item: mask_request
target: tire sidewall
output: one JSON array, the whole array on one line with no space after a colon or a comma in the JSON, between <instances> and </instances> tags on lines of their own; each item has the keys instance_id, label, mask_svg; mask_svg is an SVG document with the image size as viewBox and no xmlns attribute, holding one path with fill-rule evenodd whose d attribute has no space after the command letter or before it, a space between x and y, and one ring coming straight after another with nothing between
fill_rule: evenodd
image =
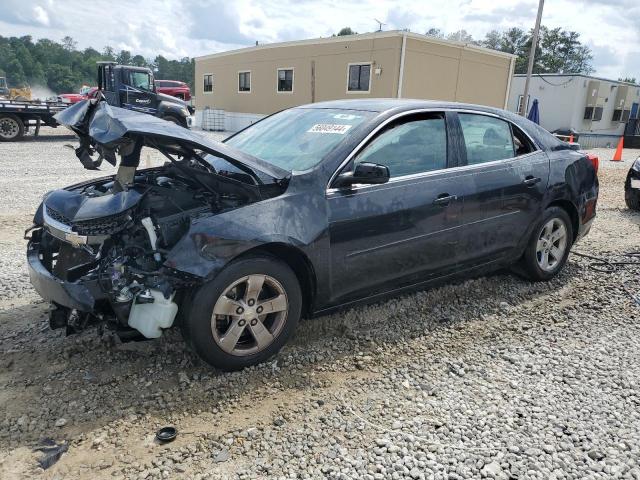
<instances>
[{"instance_id":1,"label":"tire sidewall","mask_svg":"<svg viewBox=\"0 0 640 480\"><path fill-rule=\"evenodd\" d=\"M551 279L557 275L563 268L568 258L573 241L573 228L570 217L566 211L559 207L549 207L543 213L540 220L536 226L528 243L524 258L526 268L529 275L533 280L542 281L546 281ZM539 236L545 224L554 218L558 218L564 223L567 233L567 245L562 259L553 270L547 271L543 270L538 264L537 257L537 244Z\"/></svg>"},{"instance_id":2,"label":"tire sidewall","mask_svg":"<svg viewBox=\"0 0 640 480\"><path fill-rule=\"evenodd\" d=\"M222 270L214 279L200 287L190 301L188 317L184 319L184 332L188 338L188 343L202 359L213 366L222 370L231 371L238 370L265 361L279 351L293 333L300 318L302 303L302 297L300 287L295 273L285 264L274 257L262 256L254 256L234 261ZM253 274L264 274L275 278L283 287L287 295L288 305L287 317L284 325L272 344L263 350L249 356L234 356L223 351L214 340L211 328L211 317L215 303L229 285L240 278Z\"/></svg>"},{"instance_id":3,"label":"tire sidewall","mask_svg":"<svg viewBox=\"0 0 640 480\"><path fill-rule=\"evenodd\" d=\"M14 115L7 114L0 116L0 120L7 118L16 122L18 126L18 133L13 137L7 138L0 136L0 141L8 142L17 140L23 137L24 133L24 125L20 118Z\"/></svg>"}]
</instances>

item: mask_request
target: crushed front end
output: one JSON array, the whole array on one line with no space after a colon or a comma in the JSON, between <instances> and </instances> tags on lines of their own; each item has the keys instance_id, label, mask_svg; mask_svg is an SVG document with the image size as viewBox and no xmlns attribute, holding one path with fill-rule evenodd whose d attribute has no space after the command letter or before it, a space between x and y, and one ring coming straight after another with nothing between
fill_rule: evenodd
<instances>
[{"instance_id":1,"label":"crushed front end","mask_svg":"<svg viewBox=\"0 0 640 480\"><path fill-rule=\"evenodd\" d=\"M140 173L126 190L114 191L115 180L108 179L52 192L46 196L34 219L27 250L30 280L37 292L52 304L50 323L52 328L65 327L70 334L98 321L105 321L119 331L126 332L133 328L148 338L159 337L163 328L171 327L178 310L178 302L181 292L202 280L167 268L163 264L167 252L185 233L194 217L213 214L211 198L194 188L182 179L172 176L170 169L162 168Z\"/></svg>"},{"instance_id":2,"label":"crushed front end","mask_svg":"<svg viewBox=\"0 0 640 480\"><path fill-rule=\"evenodd\" d=\"M64 111L55 118L78 134L80 141L76 154L85 168L96 169L103 158L115 165L118 155L120 159L116 175L75 185L46 194L34 217L34 223L25 236L28 240L27 254L30 279L36 291L51 304L50 322L51 328L66 328L68 333L78 332L93 323L104 322L117 330L123 338L142 335L147 338L158 338L164 329L173 325L182 300L192 289L206 280L206 275L197 275L181 270L178 258L190 265L199 263L202 255L197 242L182 242L195 222L282 193L287 181L273 176L282 173L261 167L260 161L217 142L211 142L169 122L150 116L108 106L105 102L81 102ZM164 166L138 170L142 147L154 148L168 159ZM102 157L97 162L91 157L97 153Z\"/></svg>"}]
</instances>

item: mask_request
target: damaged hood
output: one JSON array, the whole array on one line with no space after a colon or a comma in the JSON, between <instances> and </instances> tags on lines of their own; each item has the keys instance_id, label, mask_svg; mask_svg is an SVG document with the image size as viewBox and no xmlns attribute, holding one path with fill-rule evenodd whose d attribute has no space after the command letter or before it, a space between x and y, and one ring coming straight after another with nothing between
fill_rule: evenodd
<instances>
[{"instance_id":1,"label":"damaged hood","mask_svg":"<svg viewBox=\"0 0 640 480\"><path fill-rule=\"evenodd\" d=\"M145 146L162 149L181 154L189 155L190 150L199 150L224 159L245 171L247 167L256 174L266 175L278 181L290 177L289 172L242 151L220 142L214 141L173 123L151 115L111 106L105 101L85 100L71 106L56 115L57 122L73 130L80 138L81 147L88 144L90 140L112 151L117 147L129 145L142 139Z\"/></svg>"}]
</instances>

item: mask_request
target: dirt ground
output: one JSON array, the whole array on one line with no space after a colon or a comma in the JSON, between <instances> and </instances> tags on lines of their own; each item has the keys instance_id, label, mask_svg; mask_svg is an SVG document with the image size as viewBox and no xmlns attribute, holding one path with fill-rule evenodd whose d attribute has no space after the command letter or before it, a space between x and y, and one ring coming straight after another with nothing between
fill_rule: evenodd
<instances>
[{"instance_id":1,"label":"dirt ground","mask_svg":"<svg viewBox=\"0 0 640 480\"><path fill-rule=\"evenodd\" d=\"M432 415L448 420L453 437L456 423L475 416L471 409L455 399L471 386L453 392L451 374L429 369L428 365L458 364L466 358L467 381L483 369L494 373L497 350L540 353L540 345L552 346L556 336L573 338L565 347L587 363L598 356L598 338L607 338L606 355L609 367L626 371L626 361L638 361L636 322L640 312L613 277L588 272L582 259L572 257L562 278L549 284L530 284L506 273L443 287L302 323L293 342L269 363L230 375L212 371L186 349L177 331L156 341L121 345L112 335L91 330L70 338L48 328L47 305L29 288L25 269L23 231L31 224L31 204L48 188L76 180L63 173L57 179L46 178L46 165L37 173L28 144L16 147L23 158L10 179L0 180L4 199L0 212L0 247L3 251L0 305L0 479L198 478L315 478L326 464L326 478L356 478L350 471L362 471L362 478L391 478L391 473L376 477L372 465L383 460L366 460L361 468L351 462L359 448L372 451L382 446L379 437L389 433L368 418L370 399L388 400L403 383L423 375L423 381L444 391L430 398ZM640 151L625 150L625 162L609 163L613 150L601 150L599 214L590 234L575 247L575 251L610 255L640 248L640 214L629 211L624 204L623 185L628 168ZM526 437L546 430L535 425L535 416L544 414L544 407L519 389L530 382L524 369L518 372L505 371L481 377L476 407L491 412L496 400L485 392L500 391L515 381L513 402L532 423L518 430ZM495 462L506 476L504 458L438 447L430 450L426 441L424 461L444 465L434 473L410 478L470 478L454 472L469 464L469 474L508 478L486 471ZM69 449L54 466L44 471L37 462L41 454L33 450L45 438L68 443ZM510 478L553 478L540 473L557 466L550 452L548 468L543 453L534 463L532 453L508 451L525 464L543 465ZM598 404L595 409L617 418L626 415L629 407L638 409L636 386L627 406ZM164 425L175 425L180 432L175 442L162 446L153 439L156 429ZM566 478L615 478L601 471L578 468ZM561 353L550 351L539 368L552 370L553 361L572 363ZM636 411L623 426L636 439L640 427ZM404 332L387 328L403 316L414 324ZM594 295L609 312L610 326L597 319L601 312ZM584 393L596 405L598 395L614 394L609 389ZM554 388L564 383L580 389L566 378L549 377ZM46 148L60 150L67 139L48 142ZM476 435L458 437L461 445L474 444ZM638 457L629 453L616 456L625 464ZM405 456L423 460L408 445ZM637 386L638 374L630 371L627 378ZM0 157L7 158L8 147L0 144ZM566 324L574 321L582 331L578 334ZM409 425L401 413L391 420ZM502 444L502 436L496 429L494 445ZM414 397L403 410L409 413L416 403ZM21 195L30 200L25 207L19 200ZM552 412L562 418L564 407ZM425 436L437 440L427 428Z\"/></svg>"}]
</instances>

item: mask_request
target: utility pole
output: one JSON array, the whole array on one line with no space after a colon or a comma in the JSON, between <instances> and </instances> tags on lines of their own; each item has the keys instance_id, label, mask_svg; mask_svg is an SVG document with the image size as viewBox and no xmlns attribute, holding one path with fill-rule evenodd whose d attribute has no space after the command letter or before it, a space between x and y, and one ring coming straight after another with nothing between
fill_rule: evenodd
<instances>
[{"instance_id":1,"label":"utility pole","mask_svg":"<svg viewBox=\"0 0 640 480\"><path fill-rule=\"evenodd\" d=\"M527 99L529 94L529 86L534 64L536 49L538 41L541 20L544 4L544 0L539 0L539 4L536 21L533 33L531 48L529 57L527 73L524 90L523 98L519 114L523 116L526 116Z\"/></svg>"}]
</instances>

